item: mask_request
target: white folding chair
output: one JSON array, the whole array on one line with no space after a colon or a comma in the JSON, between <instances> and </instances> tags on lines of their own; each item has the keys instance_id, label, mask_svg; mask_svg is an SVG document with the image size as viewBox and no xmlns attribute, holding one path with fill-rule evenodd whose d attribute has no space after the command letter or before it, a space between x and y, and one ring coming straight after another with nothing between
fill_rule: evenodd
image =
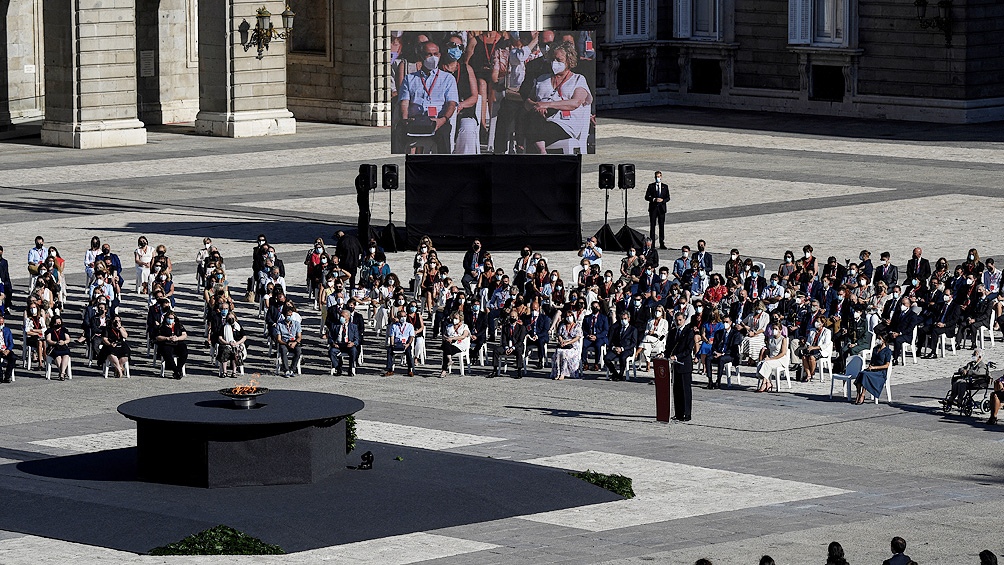
<instances>
[{"instance_id":1,"label":"white folding chair","mask_svg":"<svg viewBox=\"0 0 1004 565\"><path fill-rule=\"evenodd\" d=\"M996 322L996 311L991 309L989 327L985 327L981 326L979 330L979 340L981 348L985 348L984 345L985 340L990 341L990 347L995 347L995 339L993 327Z\"/></svg>"},{"instance_id":2,"label":"white folding chair","mask_svg":"<svg viewBox=\"0 0 1004 565\"><path fill-rule=\"evenodd\" d=\"M111 362L107 358L103 365L103 378L108 379L110 374ZM123 363L123 371L125 378L131 378L129 359L125 359Z\"/></svg>"},{"instance_id":3,"label":"white folding chair","mask_svg":"<svg viewBox=\"0 0 1004 565\"><path fill-rule=\"evenodd\" d=\"M816 363L816 370L820 377L820 382L823 382L825 375L825 370L829 370L831 381L833 377L832 357L828 357L824 356L819 358Z\"/></svg>"},{"instance_id":4,"label":"white folding chair","mask_svg":"<svg viewBox=\"0 0 1004 565\"><path fill-rule=\"evenodd\" d=\"M851 383L863 369L865 362L863 356L856 355L849 358L845 370L846 374L835 374L831 373L831 388L829 396L832 400L835 387L835 383L840 380L842 388L845 392L846 398L849 402L851 399Z\"/></svg>"},{"instance_id":5,"label":"white folding chair","mask_svg":"<svg viewBox=\"0 0 1004 565\"><path fill-rule=\"evenodd\" d=\"M957 355L957 338L954 336L949 338L946 334L942 334L939 339L937 346L940 353L940 357L945 357L947 353L947 349L950 348L952 352L952 355Z\"/></svg>"},{"instance_id":6,"label":"white folding chair","mask_svg":"<svg viewBox=\"0 0 1004 565\"><path fill-rule=\"evenodd\" d=\"M278 347L275 347L275 374L280 375L282 368L282 364L281 355ZM301 346L301 354L296 364L295 371L296 375L302 375L302 362L303 356L302 343Z\"/></svg>"},{"instance_id":7,"label":"white folding chair","mask_svg":"<svg viewBox=\"0 0 1004 565\"><path fill-rule=\"evenodd\" d=\"M917 350L916 343L918 331L917 327L915 327L912 334L912 338L910 342L904 342L901 351L901 363L906 364L906 356L908 352L912 354L914 364L918 364L917 357Z\"/></svg>"},{"instance_id":8,"label":"white folding chair","mask_svg":"<svg viewBox=\"0 0 1004 565\"><path fill-rule=\"evenodd\" d=\"M426 339L421 336L416 336L415 343L415 352L414 357L416 365L417 364L425 365L427 360Z\"/></svg>"},{"instance_id":9,"label":"white folding chair","mask_svg":"<svg viewBox=\"0 0 1004 565\"><path fill-rule=\"evenodd\" d=\"M55 362L53 358L47 355L45 359L45 366L46 368L45 377L47 380L51 380L51 375L53 367ZM66 375L68 380L72 380L72 358L68 360L66 371Z\"/></svg>"},{"instance_id":10,"label":"white folding chair","mask_svg":"<svg viewBox=\"0 0 1004 565\"><path fill-rule=\"evenodd\" d=\"M886 371L887 375L884 387L884 389L887 395L887 402L890 403L892 402L891 392L892 370L892 364L890 363L889 367ZM881 390L878 397L873 397L873 399L875 404L879 404L879 398L881 395ZM871 396L870 393L865 392L869 396Z\"/></svg>"},{"instance_id":11,"label":"white folding chair","mask_svg":"<svg viewBox=\"0 0 1004 565\"><path fill-rule=\"evenodd\" d=\"M450 356L451 359L456 359L459 365L459 371L461 377L465 376L465 360L468 366L471 364L470 357L470 349L464 350ZM447 363L447 370L448 374L452 374L452 363Z\"/></svg>"},{"instance_id":12,"label":"white folding chair","mask_svg":"<svg viewBox=\"0 0 1004 565\"><path fill-rule=\"evenodd\" d=\"M166 362L161 358L160 365L160 378L164 378L166 374ZM182 377L187 377L187 364L181 367Z\"/></svg>"},{"instance_id":13,"label":"white folding chair","mask_svg":"<svg viewBox=\"0 0 1004 565\"><path fill-rule=\"evenodd\" d=\"M732 376L734 372L736 381L737 386L741 386L741 378L740 371L739 367L731 363L727 363L724 368L726 375L727 385L731 387L732 383Z\"/></svg>"},{"instance_id":14,"label":"white folding chair","mask_svg":"<svg viewBox=\"0 0 1004 565\"><path fill-rule=\"evenodd\" d=\"M776 367L771 371L771 379L774 380L776 390L780 391L780 380L782 375L786 378L788 390L792 388L790 377L790 370L788 365L786 362L784 365Z\"/></svg>"}]
</instances>

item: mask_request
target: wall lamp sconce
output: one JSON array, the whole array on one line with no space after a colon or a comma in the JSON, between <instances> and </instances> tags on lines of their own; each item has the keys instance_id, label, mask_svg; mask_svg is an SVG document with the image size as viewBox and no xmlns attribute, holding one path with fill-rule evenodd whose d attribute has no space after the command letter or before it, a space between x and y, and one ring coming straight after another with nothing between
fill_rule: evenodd
<instances>
[{"instance_id":1,"label":"wall lamp sconce","mask_svg":"<svg viewBox=\"0 0 1004 565\"><path fill-rule=\"evenodd\" d=\"M572 20L574 29L578 29L585 24L597 24L601 23L606 12L606 0L573 0L572 5Z\"/></svg>"},{"instance_id":2,"label":"wall lamp sconce","mask_svg":"<svg viewBox=\"0 0 1004 565\"><path fill-rule=\"evenodd\" d=\"M917 10L917 17L922 29L936 29L943 32L946 43L946 47L952 48L952 25L953 21L952 10L952 0L939 0L937 3L938 13L931 18L927 18L927 9L929 4L928 0L915 0L914 3Z\"/></svg>"},{"instance_id":3,"label":"wall lamp sconce","mask_svg":"<svg viewBox=\"0 0 1004 565\"><path fill-rule=\"evenodd\" d=\"M264 7L257 9L255 30L250 31L250 25L245 19L238 28L241 38L241 44L246 52L253 47L257 48L257 59L262 59L272 39L287 39L291 36L295 14L288 5L281 15L284 32L277 30L271 22L271 13Z\"/></svg>"}]
</instances>

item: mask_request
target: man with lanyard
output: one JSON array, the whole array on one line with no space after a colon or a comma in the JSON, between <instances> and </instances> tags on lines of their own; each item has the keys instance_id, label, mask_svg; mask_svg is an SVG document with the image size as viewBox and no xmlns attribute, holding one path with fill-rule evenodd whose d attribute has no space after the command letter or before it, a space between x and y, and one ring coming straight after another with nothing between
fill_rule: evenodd
<instances>
[{"instance_id":1,"label":"man with lanyard","mask_svg":"<svg viewBox=\"0 0 1004 565\"><path fill-rule=\"evenodd\" d=\"M287 302L283 307L282 315L273 328L272 334L275 341L279 359L279 363L284 377L289 378L295 375L294 369L299 365L302 352L301 346L302 338L302 328L300 318L295 312L292 304Z\"/></svg>"},{"instance_id":2,"label":"man with lanyard","mask_svg":"<svg viewBox=\"0 0 1004 565\"><path fill-rule=\"evenodd\" d=\"M436 152L442 154L450 154L452 129L450 119L456 110L459 100L456 80L450 73L439 70L440 52L439 46L433 42L426 42L422 48L422 68L406 77L402 84L399 96L404 127L403 135L424 129L423 134L431 134L436 147Z\"/></svg>"},{"instance_id":3,"label":"man with lanyard","mask_svg":"<svg viewBox=\"0 0 1004 565\"><path fill-rule=\"evenodd\" d=\"M38 274L39 265L44 261L47 255L47 251L44 247L44 238L38 235L35 239L35 246L28 251L28 267L29 275L33 277L37 276Z\"/></svg>"},{"instance_id":4,"label":"man with lanyard","mask_svg":"<svg viewBox=\"0 0 1004 565\"><path fill-rule=\"evenodd\" d=\"M403 352L406 357L408 368L408 376L414 376L414 361L413 346L416 336L414 326L407 321L407 316L405 312L400 312L395 322L390 325L387 331L388 337L387 364L387 369L384 376L392 376L394 373L393 368L394 354Z\"/></svg>"}]
</instances>

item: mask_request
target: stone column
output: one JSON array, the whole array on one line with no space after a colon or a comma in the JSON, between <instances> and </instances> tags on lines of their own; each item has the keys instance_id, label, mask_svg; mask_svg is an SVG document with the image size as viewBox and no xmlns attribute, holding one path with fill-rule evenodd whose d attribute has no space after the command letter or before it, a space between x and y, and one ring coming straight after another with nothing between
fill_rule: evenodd
<instances>
[{"instance_id":1,"label":"stone column","mask_svg":"<svg viewBox=\"0 0 1004 565\"><path fill-rule=\"evenodd\" d=\"M41 133L42 144L78 148L110 147L146 144L147 136L144 124L137 119L135 35L135 4L128 0L45 0L43 7L45 66L45 119Z\"/></svg>"},{"instance_id":2,"label":"stone column","mask_svg":"<svg viewBox=\"0 0 1004 565\"><path fill-rule=\"evenodd\" d=\"M196 8L196 0L135 0L137 12L137 50L139 58L138 92L140 117L147 124L165 124L194 121L199 108Z\"/></svg>"},{"instance_id":3,"label":"stone column","mask_svg":"<svg viewBox=\"0 0 1004 565\"><path fill-rule=\"evenodd\" d=\"M287 108L286 95L286 41L274 39L262 59L257 59L257 50L253 47L247 51L242 47L240 29L243 22L249 24L248 37L253 30L257 9L264 5L272 14L272 23L277 28L281 26L281 13L285 8L285 3L273 1L218 0L199 2L199 77L200 109L196 121L196 132L208 135L227 137L247 137L295 133L295 119Z\"/></svg>"}]
</instances>

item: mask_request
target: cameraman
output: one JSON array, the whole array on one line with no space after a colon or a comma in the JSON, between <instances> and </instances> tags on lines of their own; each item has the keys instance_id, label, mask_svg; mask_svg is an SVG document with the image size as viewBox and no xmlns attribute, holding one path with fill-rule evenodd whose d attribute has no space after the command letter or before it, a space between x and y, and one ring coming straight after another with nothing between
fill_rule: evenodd
<instances>
[{"instance_id":1,"label":"cameraman","mask_svg":"<svg viewBox=\"0 0 1004 565\"><path fill-rule=\"evenodd\" d=\"M590 266L595 265L602 268L602 249L598 246L596 236L587 239L580 247L578 254L579 257L587 260L590 262Z\"/></svg>"}]
</instances>

